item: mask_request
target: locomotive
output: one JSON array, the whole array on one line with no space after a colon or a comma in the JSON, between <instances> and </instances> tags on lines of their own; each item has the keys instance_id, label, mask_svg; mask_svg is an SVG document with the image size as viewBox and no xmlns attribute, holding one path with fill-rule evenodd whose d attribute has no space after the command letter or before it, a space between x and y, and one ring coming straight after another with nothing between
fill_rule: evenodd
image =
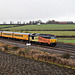
<instances>
[{"instance_id":1,"label":"locomotive","mask_svg":"<svg viewBox=\"0 0 75 75\"><path fill-rule=\"evenodd\" d=\"M56 46L57 44L57 40L55 35L49 34L45 34L31 33L25 33L15 32L1 31L0 32L0 37L10 38L15 39L24 40L25 42L25 40L29 42L35 42L43 44L47 44L51 46Z\"/></svg>"}]
</instances>

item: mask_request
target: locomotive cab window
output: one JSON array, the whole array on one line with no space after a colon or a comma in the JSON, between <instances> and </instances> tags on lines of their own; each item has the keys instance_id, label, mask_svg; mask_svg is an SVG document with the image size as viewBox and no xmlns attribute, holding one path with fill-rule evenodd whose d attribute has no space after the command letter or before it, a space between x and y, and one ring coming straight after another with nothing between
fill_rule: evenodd
<instances>
[{"instance_id":1,"label":"locomotive cab window","mask_svg":"<svg viewBox=\"0 0 75 75\"><path fill-rule=\"evenodd\" d=\"M51 39L56 39L56 37L52 36Z\"/></svg>"},{"instance_id":2,"label":"locomotive cab window","mask_svg":"<svg viewBox=\"0 0 75 75\"><path fill-rule=\"evenodd\" d=\"M50 37L44 37L42 38L51 39L51 37Z\"/></svg>"}]
</instances>

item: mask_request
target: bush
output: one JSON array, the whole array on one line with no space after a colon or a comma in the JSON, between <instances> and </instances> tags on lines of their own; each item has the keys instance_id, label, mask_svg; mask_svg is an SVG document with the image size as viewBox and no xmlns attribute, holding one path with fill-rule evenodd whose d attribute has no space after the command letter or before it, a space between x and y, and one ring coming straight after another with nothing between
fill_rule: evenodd
<instances>
[{"instance_id":1,"label":"bush","mask_svg":"<svg viewBox=\"0 0 75 75\"><path fill-rule=\"evenodd\" d=\"M25 55L24 51L19 51L19 55Z\"/></svg>"},{"instance_id":2,"label":"bush","mask_svg":"<svg viewBox=\"0 0 75 75\"><path fill-rule=\"evenodd\" d=\"M16 50L20 48L21 47L14 46L13 49L13 50L17 51Z\"/></svg>"},{"instance_id":3,"label":"bush","mask_svg":"<svg viewBox=\"0 0 75 75\"><path fill-rule=\"evenodd\" d=\"M70 58L70 54L69 53L65 53L60 57L68 59Z\"/></svg>"},{"instance_id":4,"label":"bush","mask_svg":"<svg viewBox=\"0 0 75 75\"><path fill-rule=\"evenodd\" d=\"M6 45L7 46L4 46L2 47L6 50L4 51L8 51L8 46Z\"/></svg>"}]
</instances>

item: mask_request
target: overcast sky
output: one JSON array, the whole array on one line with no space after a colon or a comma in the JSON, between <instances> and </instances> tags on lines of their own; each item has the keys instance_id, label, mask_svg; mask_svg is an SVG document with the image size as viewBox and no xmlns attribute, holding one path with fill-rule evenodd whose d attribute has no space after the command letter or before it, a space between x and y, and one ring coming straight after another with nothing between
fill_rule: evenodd
<instances>
[{"instance_id":1,"label":"overcast sky","mask_svg":"<svg viewBox=\"0 0 75 75\"><path fill-rule=\"evenodd\" d=\"M0 0L0 22L7 21L5 22L10 21L14 21L12 22L16 21L14 22L21 21L26 21L35 20L39 20L39 19L43 21L51 20L55 19L53 20L60 21L75 21L75 0Z\"/></svg>"}]
</instances>

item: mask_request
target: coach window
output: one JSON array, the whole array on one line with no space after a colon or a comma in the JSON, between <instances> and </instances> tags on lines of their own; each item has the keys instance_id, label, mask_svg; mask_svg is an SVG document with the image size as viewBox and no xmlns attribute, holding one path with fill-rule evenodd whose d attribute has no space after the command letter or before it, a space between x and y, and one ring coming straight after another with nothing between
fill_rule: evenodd
<instances>
[{"instance_id":1,"label":"coach window","mask_svg":"<svg viewBox=\"0 0 75 75\"><path fill-rule=\"evenodd\" d=\"M18 37L23 37L23 35L14 35Z\"/></svg>"},{"instance_id":2,"label":"coach window","mask_svg":"<svg viewBox=\"0 0 75 75\"><path fill-rule=\"evenodd\" d=\"M4 35L9 35L10 36L12 34L8 34L4 33Z\"/></svg>"},{"instance_id":3,"label":"coach window","mask_svg":"<svg viewBox=\"0 0 75 75\"><path fill-rule=\"evenodd\" d=\"M32 36L32 39L34 39L34 36Z\"/></svg>"}]
</instances>

